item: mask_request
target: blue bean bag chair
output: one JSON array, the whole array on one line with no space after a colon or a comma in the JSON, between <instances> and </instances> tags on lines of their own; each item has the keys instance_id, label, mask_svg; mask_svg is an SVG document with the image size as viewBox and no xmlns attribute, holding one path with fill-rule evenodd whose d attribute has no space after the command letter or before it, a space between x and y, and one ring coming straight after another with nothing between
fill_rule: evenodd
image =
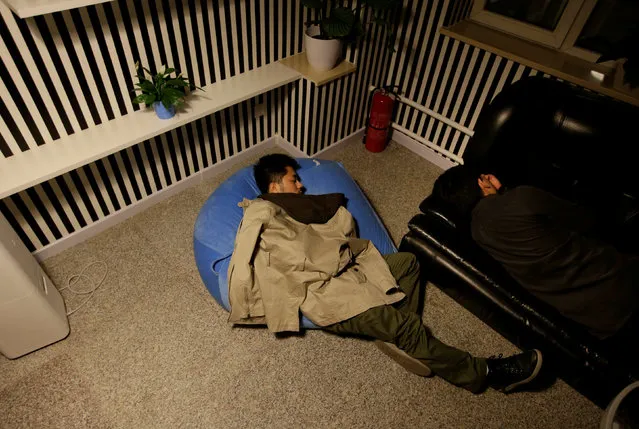
<instances>
[{"instance_id":1,"label":"blue bean bag chair","mask_svg":"<svg viewBox=\"0 0 639 429\"><path fill-rule=\"evenodd\" d=\"M204 283L211 294L227 312L230 308L228 295L227 272L234 246L235 237L244 212L237 204L245 198L254 199L261 195L254 179L252 165L239 171L222 183L209 197L200 211L194 228L194 251L197 267ZM297 160L301 167L298 172L308 194L343 193L347 199L347 209L352 213L357 225L359 237L371 240L382 254L398 252L396 248L378 216L361 190L339 162L301 158ZM318 328L309 319L302 317L301 326L305 328Z\"/></svg>"}]
</instances>

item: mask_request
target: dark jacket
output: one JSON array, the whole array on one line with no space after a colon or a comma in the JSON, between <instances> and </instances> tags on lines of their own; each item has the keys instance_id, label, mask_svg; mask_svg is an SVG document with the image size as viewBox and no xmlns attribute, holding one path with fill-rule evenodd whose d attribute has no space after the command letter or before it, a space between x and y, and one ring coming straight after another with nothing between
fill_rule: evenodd
<instances>
[{"instance_id":1,"label":"dark jacket","mask_svg":"<svg viewBox=\"0 0 639 429\"><path fill-rule=\"evenodd\" d=\"M485 197L476 205L472 213L471 231L474 240L495 259L500 262L513 278L533 294L556 308L565 316L586 326L592 334L600 338L609 337L620 329L636 309L639 283L632 273L638 272L630 265L630 260L612 247L592 237L593 219L587 211L538 188L526 186L520 186L501 194Z\"/></svg>"}]
</instances>

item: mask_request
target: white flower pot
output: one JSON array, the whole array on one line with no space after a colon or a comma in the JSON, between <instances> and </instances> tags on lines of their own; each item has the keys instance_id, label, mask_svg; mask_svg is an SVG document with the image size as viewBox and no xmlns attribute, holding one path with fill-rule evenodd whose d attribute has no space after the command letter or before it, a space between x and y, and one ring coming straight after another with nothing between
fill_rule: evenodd
<instances>
[{"instance_id":1,"label":"white flower pot","mask_svg":"<svg viewBox=\"0 0 639 429\"><path fill-rule=\"evenodd\" d=\"M320 28L316 25L312 25L307 28L304 39L307 59L312 68L318 71L327 71L332 69L337 66L341 56L342 48L342 41L338 39L327 40L315 39L311 37L320 34Z\"/></svg>"}]
</instances>

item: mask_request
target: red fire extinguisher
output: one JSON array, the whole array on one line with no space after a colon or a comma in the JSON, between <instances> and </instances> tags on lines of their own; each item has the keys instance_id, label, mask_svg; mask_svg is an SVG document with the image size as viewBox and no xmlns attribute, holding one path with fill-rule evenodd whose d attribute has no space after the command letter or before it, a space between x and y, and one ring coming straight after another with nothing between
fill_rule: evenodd
<instances>
[{"instance_id":1,"label":"red fire extinguisher","mask_svg":"<svg viewBox=\"0 0 639 429\"><path fill-rule=\"evenodd\" d=\"M383 88L376 88L371 95L370 103L370 115L365 133L364 140L366 149L372 152L380 152L384 150L388 141L390 128L394 107L394 103L396 99L396 94L391 91L392 87L385 87Z\"/></svg>"}]
</instances>

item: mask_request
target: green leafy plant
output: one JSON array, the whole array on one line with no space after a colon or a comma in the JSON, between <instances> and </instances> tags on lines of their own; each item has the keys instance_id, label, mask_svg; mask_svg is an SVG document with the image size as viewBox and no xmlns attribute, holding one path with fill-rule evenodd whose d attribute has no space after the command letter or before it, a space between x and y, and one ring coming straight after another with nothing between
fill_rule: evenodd
<instances>
[{"instance_id":1,"label":"green leafy plant","mask_svg":"<svg viewBox=\"0 0 639 429\"><path fill-rule=\"evenodd\" d=\"M314 38L325 39L340 39L347 43L354 42L365 34L365 26L362 20L364 8L371 8L373 16L370 22L387 29L386 45L388 49L394 52L393 42L394 38L394 26L391 20L393 10L401 6L401 0L360 0L355 8L342 7L340 1L320 0L300 0L305 7L316 10L316 19L304 23L308 25L318 25L321 33Z\"/></svg>"},{"instance_id":2,"label":"green leafy plant","mask_svg":"<svg viewBox=\"0 0 639 429\"><path fill-rule=\"evenodd\" d=\"M164 70L154 74L146 68L142 66L137 62L135 66L139 82L135 86L134 91L142 92L132 100L135 103L143 103L148 107L152 105L156 102L161 102L167 110L172 106L179 107L183 104L187 89L202 89L191 84L188 79L180 74L172 77L171 74L175 74L175 69L163 66ZM147 79L146 74L150 76L151 80Z\"/></svg>"}]
</instances>

